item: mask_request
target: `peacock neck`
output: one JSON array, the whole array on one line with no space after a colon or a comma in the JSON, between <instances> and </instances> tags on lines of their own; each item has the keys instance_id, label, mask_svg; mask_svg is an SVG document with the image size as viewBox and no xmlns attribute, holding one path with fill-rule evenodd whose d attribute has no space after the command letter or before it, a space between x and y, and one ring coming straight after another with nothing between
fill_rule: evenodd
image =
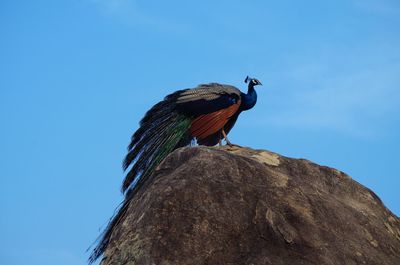
<instances>
[{"instance_id":1,"label":"peacock neck","mask_svg":"<svg viewBox=\"0 0 400 265\"><path fill-rule=\"evenodd\" d=\"M244 111L248 110L252 108L253 108L257 101L257 94L254 88L254 85L250 84L249 85L247 94L242 93L242 99L241 110Z\"/></svg>"}]
</instances>

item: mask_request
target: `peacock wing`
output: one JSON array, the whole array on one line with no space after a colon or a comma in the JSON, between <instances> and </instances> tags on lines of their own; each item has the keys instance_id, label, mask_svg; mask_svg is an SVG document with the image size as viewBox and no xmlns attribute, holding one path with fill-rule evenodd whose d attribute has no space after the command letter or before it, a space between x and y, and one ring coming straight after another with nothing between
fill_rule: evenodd
<instances>
[{"instance_id":1,"label":"peacock wing","mask_svg":"<svg viewBox=\"0 0 400 265\"><path fill-rule=\"evenodd\" d=\"M204 138L198 140L197 143L200 145L210 146L214 146L220 142L220 141L223 137L221 132L219 131ZM223 128L226 134L230 134L229 133L235 124L240 113L239 112L235 112L237 113L231 117L225 125L224 128Z\"/></svg>"},{"instance_id":2,"label":"peacock wing","mask_svg":"<svg viewBox=\"0 0 400 265\"><path fill-rule=\"evenodd\" d=\"M241 91L232 86L213 83L211 84L201 85L196 88L182 91L176 101L177 109L192 117L192 121L190 129L191 135L197 138L199 142L207 137L220 131L226 124L229 120L239 109L241 102Z\"/></svg>"},{"instance_id":3,"label":"peacock wing","mask_svg":"<svg viewBox=\"0 0 400 265\"><path fill-rule=\"evenodd\" d=\"M219 110L227 108L238 103L241 98L241 94L240 90L232 86L215 83L208 84L202 84L195 88L191 89L182 90L179 94L176 99L176 106L178 110L190 116L195 117L200 115L205 114L211 113Z\"/></svg>"}]
</instances>

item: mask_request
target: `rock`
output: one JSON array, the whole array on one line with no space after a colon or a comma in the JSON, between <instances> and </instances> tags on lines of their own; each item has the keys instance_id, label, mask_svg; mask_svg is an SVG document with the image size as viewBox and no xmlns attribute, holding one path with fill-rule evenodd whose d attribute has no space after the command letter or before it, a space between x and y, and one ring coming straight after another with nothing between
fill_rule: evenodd
<instances>
[{"instance_id":1,"label":"rock","mask_svg":"<svg viewBox=\"0 0 400 265\"><path fill-rule=\"evenodd\" d=\"M126 216L113 232L110 243L104 255L102 265L149 264L163 265L188 264L198 265L203 264L229 265L250 264L370 264L400 264L400 220L386 208L375 194L338 170L318 165L303 159L291 159L266 151L234 147L211 148L203 147L180 148L168 156L131 202Z\"/></svg>"}]
</instances>

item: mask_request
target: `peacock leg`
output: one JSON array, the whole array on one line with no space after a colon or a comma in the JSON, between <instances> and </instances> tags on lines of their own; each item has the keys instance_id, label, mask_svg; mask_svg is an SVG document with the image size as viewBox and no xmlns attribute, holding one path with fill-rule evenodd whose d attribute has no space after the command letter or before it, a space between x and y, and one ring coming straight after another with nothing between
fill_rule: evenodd
<instances>
[{"instance_id":1,"label":"peacock leg","mask_svg":"<svg viewBox=\"0 0 400 265\"><path fill-rule=\"evenodd\" d=\"M228 138L226 133L225 133L224 129L222 129L222 133L223 137L225 140L227 144L227 145L231 146L235 145L231 143Z\"/></svg>"},{"instance_id":2,"label":"peacock leg","mask_svg":"<svg viewBox=\"0 0 400 265\"><path fill-rule=\"evenodd\" d=\"M222 146L222 139L223 141L222 131L219 131L219 140L218 145L221 146Z\"/></svg>"},{"instance_id":3,"label":"peacock leg","mask_svg":"<svg viewBox=\"0 0 400 265\"><path fill-rule=\"evenodd\" d=\"M233 147L237 147L241 148L242 146L235 144L233 144L228 140L227 135L224 130L223 128L222 131L221 130L224 139L225 139L226 142L228 146Z\"/></svg>"}]
</instances>

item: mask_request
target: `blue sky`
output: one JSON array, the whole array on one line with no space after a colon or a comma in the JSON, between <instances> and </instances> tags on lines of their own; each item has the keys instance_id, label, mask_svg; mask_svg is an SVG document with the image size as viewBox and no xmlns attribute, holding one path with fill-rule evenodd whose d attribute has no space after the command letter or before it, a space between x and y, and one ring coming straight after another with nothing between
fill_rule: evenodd
<instances>
[{"instance_id":1,"label":"blue sky","mask_svg":"<svg viewBox=\"0 0 400 265\"><path fill-rule=\"evenodd\" d=\"M230 137L233 142L254 148L267 149L287 156L307 159L342 170L359 182L375 191L395 214L400 215L399 179L398 175L400 138L400 3L396 0L280 1L207 1L61 0L13 1L1 0L0 5L0 149L1 173L0 194L1 226L0 263L11 265L27 264L85 264L88 254L84 252L97 236L122 198L119 189L123 176L121 164L131 133L137 128L139 120L148 108L172 91L214 81L232 84L245 90L244 78L247 74L257 77L265 86L258 88L259 100L255 108L241 116Z\"/></svg>"}]
</instances>

